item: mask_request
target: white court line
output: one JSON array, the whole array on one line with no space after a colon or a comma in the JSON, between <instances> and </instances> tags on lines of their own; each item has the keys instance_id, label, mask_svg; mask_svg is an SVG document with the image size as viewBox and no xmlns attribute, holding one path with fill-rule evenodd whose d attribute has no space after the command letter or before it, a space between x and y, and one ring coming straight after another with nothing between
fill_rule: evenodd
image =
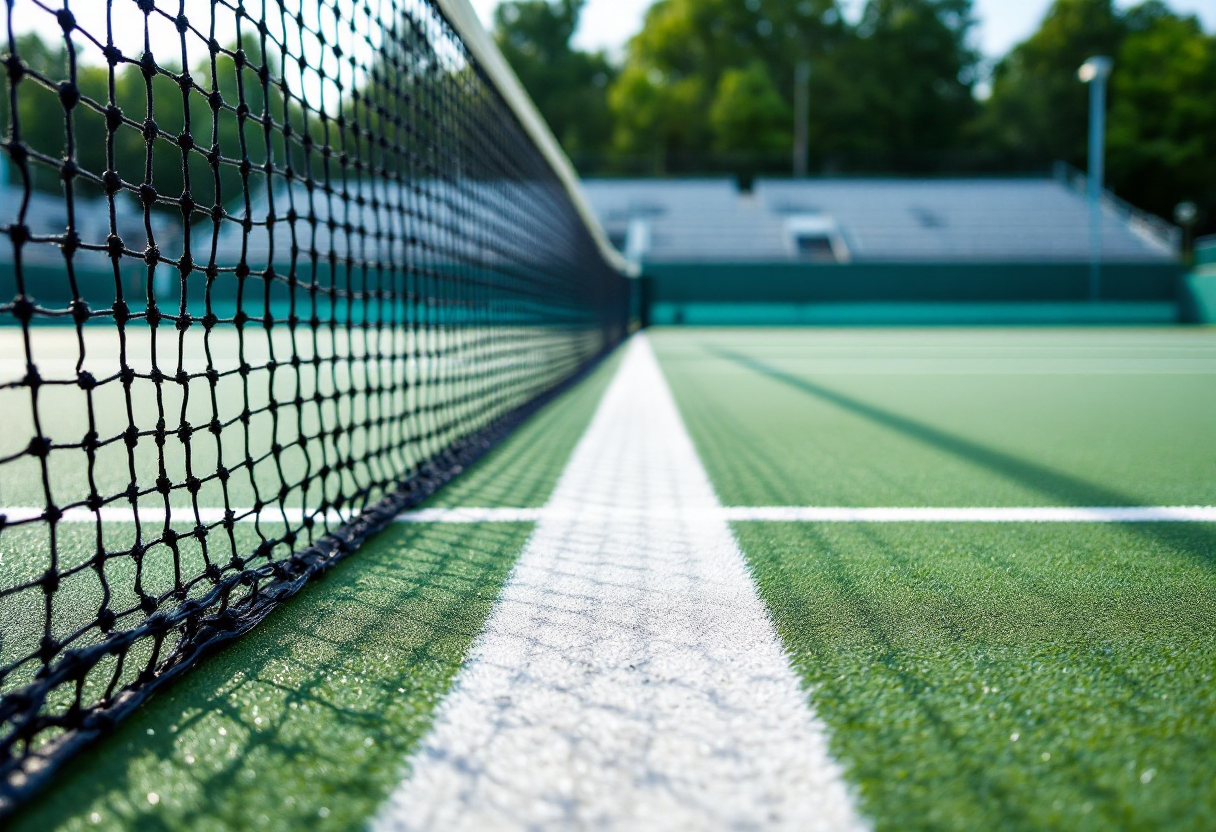
<instances>
[{"instance_id":1,"label":"white court line","mask_svg":"<svg viewBox=\"0 0 1216 832\"><path fill-rule=\"evenodd\" d=\"M794 507L720 507L684 510L684 515L729 522L932 523L1081 523L1216 522L1216 506L1052 507ZM433 508L407 512L396 518L397 523L423 524L534 523L561 513L553 508ZM607 513L619 519L662 518L667 510L644 507L586 506L567 512L572 518ZM284 521L298 526L306 515L300 509L265 509L256 516L251 508L235 510L239 523L280 523ZM31 507L0 508L0 513L10 521L39 520L44 510ZM102 508L101 520L110 523L134 523L134 513L128 508ZM93 523L97 516L89 509L65 510L61 523ZM208 508L199 510L199 520L208 525L223 522L224 510ZM140 519L146 524L164 524L164 509L140 509ZM171 513L175 522L194 523L193 509L176 507ZM325 516L332 525L352 519L352 512L328 511ZM320 522L320 512L308 515Z\"/></svg>"},{"instance_id":2,"label":"white court line","mask_svg":"<svg viewBox=\"0 0 1216 832\"><path fill-rule=\"evenodd\" d=\"M1125 523L1148 522L1216 522L1216 506L1179 506L1175 507L959 507L951 508L893 507L859 508L837 507L744 507L723 509L722 513L730 521L824 522L857 523L924 522L1002 523Z\"/></svg>"},{"instance_id":3,"label":"white court line","mask_svg":"<svg viewBox=\"0 0 1216 832\"><path fill-rule=\"evenodd\" d=\"M1152 522L1216 522L1216 506L1138 506L1134 507L913 507L725 507L682 509L683 516L701 518L711 522L826 522L839 523L950 522L973 523L1129 523ZM559 510L549 507L545 509L433 509L402 514L397 522L436 523L469 523L538 521L544 518L556 518ZM671 512L667 509L651 507L577 506L567 513L570 520L606 513L619 520L648 518L659 520Z\"/></svg>"},{"instance_id":4,"label":"white court line","mask_svg":"<svg viewBox=\"0 0 1216 832\"><path fill-rule=\"evenodd\" d=\"M712 515L718 504L648 343L637 336L556 487L550 502L509 577L451 692L438 709L434 726L408 764L410 773L371 823L374 830L689 830L732 829L849 830L862 828L838 765L829 757L825 727L812 713L724 517Z\"/></svg>"}]
</instances>

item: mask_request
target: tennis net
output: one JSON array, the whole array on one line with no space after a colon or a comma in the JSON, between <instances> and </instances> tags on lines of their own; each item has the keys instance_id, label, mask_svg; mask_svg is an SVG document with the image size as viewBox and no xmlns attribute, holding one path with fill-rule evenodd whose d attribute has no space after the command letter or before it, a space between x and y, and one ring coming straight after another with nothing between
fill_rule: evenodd
<instances>
[{"instance_id":1,"label":"tennis net","mask_svg":"<svg viewBox=\"0 0 1216 832\"><path fill-rule=\"evenodd\" d=\"M0 437L0 817L34 791L66 757L104 733L148 695L212 647L246 631L308 580L460 471L529 412L618 343L627 330L628 288L623 266L582 202L573 172L463 0L10 0L0 176L0 293L0 396L6 427Z\"/></svg>"}]
</instances>

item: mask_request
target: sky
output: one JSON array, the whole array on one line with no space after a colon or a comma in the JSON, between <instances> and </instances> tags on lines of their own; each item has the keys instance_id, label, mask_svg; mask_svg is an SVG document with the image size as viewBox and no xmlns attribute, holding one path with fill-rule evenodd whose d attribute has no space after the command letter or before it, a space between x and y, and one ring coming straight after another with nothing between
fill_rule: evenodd
<instances>
[{"instance_id":1,"label":"sky","mask_svg":"<svg viewBox=\"0 0 1216 832\"><path fill-rule=\"evenodd\" d=\"M975 0L976 15L980 22L978 37L980 49L988 58L999 58L1035 31L1052 0ZM574 41L580 48L594 50L603 49L618 56L630 36L640 29L645 11L653 0L588 0L579 31ZM1216 31L1216 0L1173 0L1169 4L1178 12L1199 14L1207 31ZM489 29L498 0L472 0L473 4ZM858 9L863 0L844 0L846 6ZM1135 6L1135 2L1119 2L1120 6Z\"/></svg>"}]
</instances>

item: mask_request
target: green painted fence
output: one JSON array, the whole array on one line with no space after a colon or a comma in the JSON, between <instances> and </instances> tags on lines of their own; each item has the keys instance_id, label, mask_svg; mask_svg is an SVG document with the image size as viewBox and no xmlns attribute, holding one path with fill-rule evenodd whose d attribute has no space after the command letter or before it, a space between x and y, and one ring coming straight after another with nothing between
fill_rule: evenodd
<instances>
[{"instance_id":1,"label":"green painted fence","mask_svg":"<svg viewBox=\"0 0 1216 832\"><path fill-rule=\"evenodd\" d=\"M1176 264L1103 264L1100 298L1090 299L1088 264L959 263L955 264L891 263L833 264L757 263L745 264L658 263L645 265L641 301L648 323L716 325L778 324L1093 323L1169 323L1179 321L1185 270Z\"/></svg>"},{"instance_id":2,"label":"green painted fence","mask_svg":"<svg viewBox=\"0 0 1216 832\"><path fill-rule=\"evenodd\" d=\"M1196 323L1216 324L1216 236L1197 241L1195 249L1195 270L1187 276L1185 285L1184 312L1185 319Z\"/></svg>"}]
</instances>

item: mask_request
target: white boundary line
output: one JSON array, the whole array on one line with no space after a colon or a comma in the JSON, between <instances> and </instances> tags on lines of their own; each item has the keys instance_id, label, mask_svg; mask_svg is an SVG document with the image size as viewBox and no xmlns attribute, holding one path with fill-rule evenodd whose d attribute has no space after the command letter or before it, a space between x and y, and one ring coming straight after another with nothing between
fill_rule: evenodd
<instances>
[{"instance_id":1,"label":"white boundary line","mask_svg":"<svg viewBox=\"0 0 1216 832\"><path fill-rule=\"evenodd\" d=\"M1120 507L730 507L684 510L683 515L732 522L895 523L1156 523L1216 523L1216 506L1134 506ZM422 524L534 523L561 513L553 508L495 508L463 507L455 508L430 508L405 513L396 518L397 523ZM235 509L238 523L256 522L301 524L307 515L320 522L320 512L308 514L298 509L265 509L256 515L251 508ZM662 509L584 506L573 510L580 518L606 513L618 518L661 518L666 512ZM0 513L10 521L40 521L44 510L31 507L0 508ZM100 519L107 523L133 523L136 517L130 508L105 508L100 511ZM61 523L94 523L98 515L87 509L71 509L63 513ZM209 526L224 520L224 509L200 508L198 519ZM164 524L164 509L140 509L141 522L155 525ZM194 523L194 510L185 507L171 511L174 522ZM329 511L324 518L334 525L353 519L352 513Z\"/></svg>"},{"instance_id":2,"label":"white boundary line","mask_svg":"<svg viewBox=\"0 0 1216 832\"><path fill-rule=\"evenodd\" d=\"M728 507L682 510L682 516L694 516L707 521L748 522L879 523L1083 523L1216 522L1216 506L1138 506L1134 507L830 507ZM431 509L408 513L397 518L398 522L429 523L537 522L557 515L555 509L493 509L460 508L456 509ZM670 512L660 508L621 509L617 507L579 506L572 513L583 518L606 513L618 519L661 519Z\"/></svg>"},{"instance_id":3,"label":"white boundary line","mask_svg":"<svg viewBox=\"0 0 1216 832\"><path fill-rule=\"evenodd\" d=\"M1181 507L958 507L948 508L894 507L858 508L836 507L787 507L729 508L722 510L729 521L877 523L907 522L930 523L943 522L966 523L1127 523L1150 522L1216 522L1216 507L1203 506Z\"/></svg>"},{"instance_id":4,"label":"white boundary line","mask_svg":"<svg viewBox=\"0 0 1216 832\"><path fill-rule=\"evenodd\" d=\"M557 484L549 504L517 561L430 732L409 761L407 776L371 824L373 831L441 830L446 832L596 830L863 830L838 764L829 756L825 726L813 714L753 582L646 339L640 335L631 342L615 377Z\"/></svg>"}]
</instances>

